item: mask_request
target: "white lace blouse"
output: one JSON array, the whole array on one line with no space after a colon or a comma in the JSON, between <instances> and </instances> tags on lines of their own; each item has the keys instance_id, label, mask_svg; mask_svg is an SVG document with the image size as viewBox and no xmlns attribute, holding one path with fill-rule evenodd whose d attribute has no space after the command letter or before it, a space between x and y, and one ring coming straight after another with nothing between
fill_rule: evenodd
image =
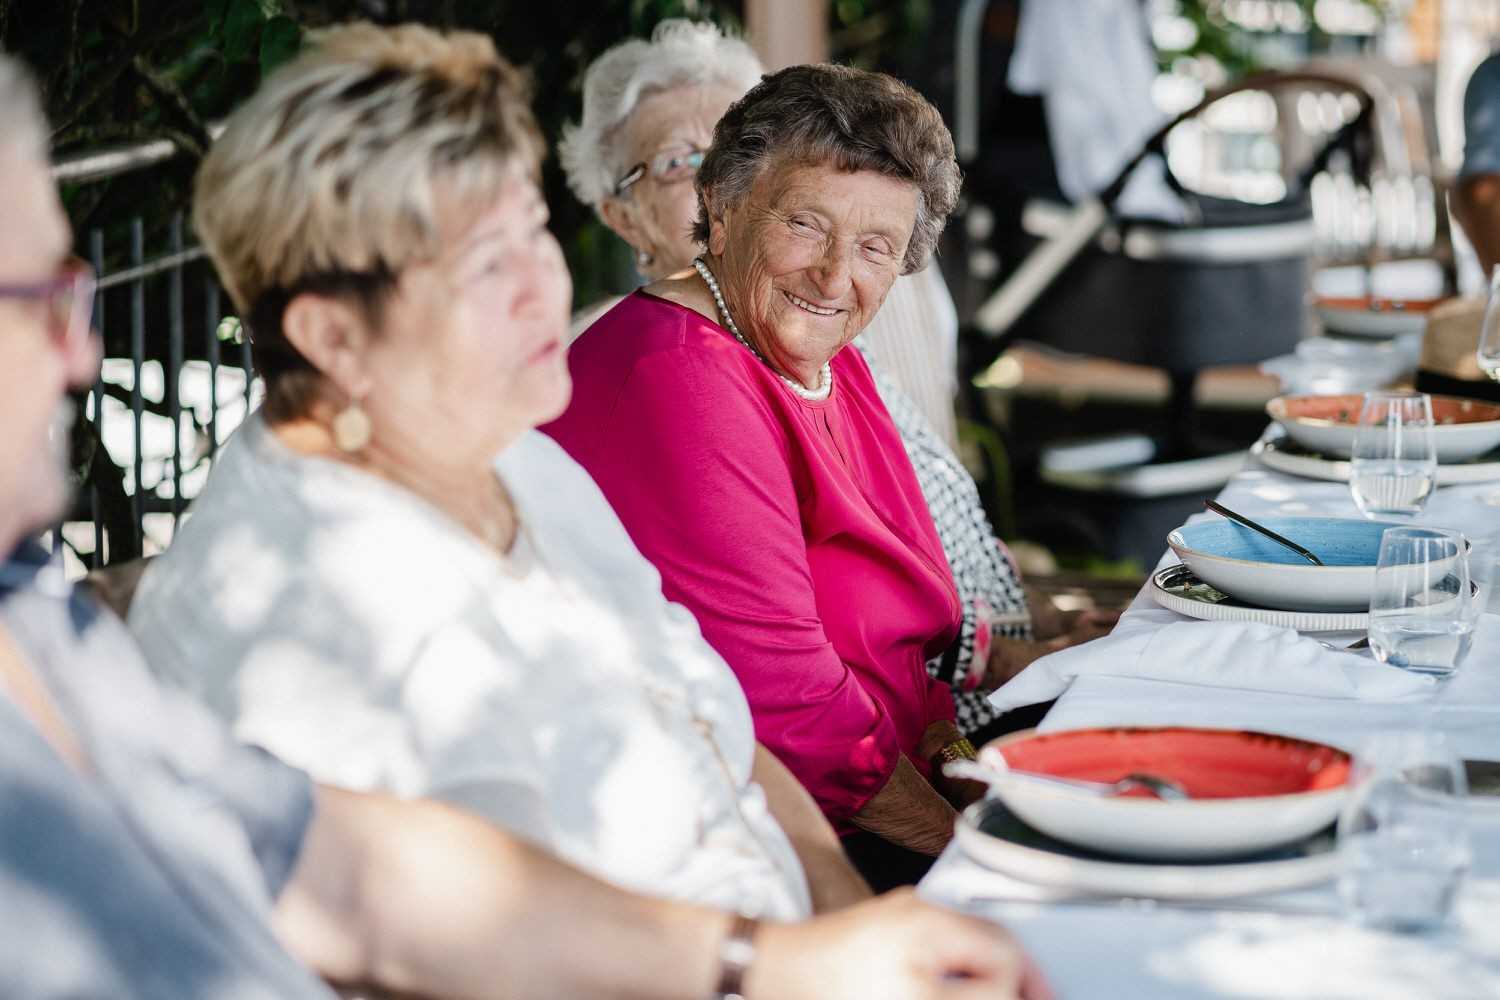
<instances>
[{"instance_id":1,"label":"white lace blouse","mask_svg":"<svg viewBox=\"0 0 1500 1000\"><path fill-rule=\"evenodd\" d=\"M322 781L357 789L441 798L476 811L599 876L636 890L789 919L811 910L803 871L750 774L755 742L747 703L730 669L702 638L691 614L662 598L658 573L638 552L590 477L548 438L531 431L498 458L497 470L517 505L523 527L512 553L502 559L417 495L340 463L295 455L254 416L226 447L172 547L147 570L129 617L154 669L195 692L231 721L240 739L258 743Z\"/></svg>"}]
</instances>

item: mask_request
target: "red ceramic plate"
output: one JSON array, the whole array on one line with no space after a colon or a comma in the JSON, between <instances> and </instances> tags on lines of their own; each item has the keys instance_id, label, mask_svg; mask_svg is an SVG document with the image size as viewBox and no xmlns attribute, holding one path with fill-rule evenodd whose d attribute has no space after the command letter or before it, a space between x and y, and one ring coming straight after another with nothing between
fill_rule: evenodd
<instances>
[{"instance_id":1,"label":"red ceramic plate","mask_svg":"<svg viewBox=\"0 0 1500 1000\"><path fill-rule=\"evenodd\" d=\"M1338 788L1348 781L1350 761L1347 753L1323 744L1256 732L1183 728L1111 728L1069 731L1047 734L1023 733L995 744L1012 768L1098 782L1115 782L1129 773L1142 772L1180 783L1195 800L1292 795Z\"/></svg>"},{"instance_id":2,"label":"red ceramic plate","mask_svg":"<svg viewBox=\"0 0 1500 1000\"><path fill-rule=\"evenodd\" d=\"M1340 424L1357 425L1363 400L1360 394L1312 395L1279 397L1279 413L1273 414L1276 419L1303 420L1322 420ZM1432 405L1435 422L1440 425L1476 423L1500 420L1500 405L1461 397L1433 395Z\"/></svg>"},{"instance_id":3,"label":"red ceramic plate","mask_svg":"<svg viewBox=\"0 0 1500 1000\"><path fill-rule=\"evenodd\" d=\"M1331 297L1319 297L1316 304L1323 308L1383 312L1398 311L1407 312L1428 312L1444 299L1420 299L1396 300L1364 296L1351 298Z\"/></svg>"},{"instance_id":4,"label":"red ceramic plate","mask_svg":"<svg viewBox=\"0 0 1500 1000\"><path fill-rule=\"evenodd\" d=\"M1011 769L1098 782L1114 782L1131 773L1145 773L1178 782L1191 797L1181 801L1160 800L1144 794L1102 797L1091 791L1003 774L990 786L1008 808L1029 825L1060 840L1109 854L1148 859L1207 859L1245 855L1296 841L1326 827L1335 820L1346 792L1351 760L1345 752L1319 743L1255 732L1185 728L1103 728L1050 733L1022 732L987 744L979 760L999 751Z\"/></svg>"}]
</instances>

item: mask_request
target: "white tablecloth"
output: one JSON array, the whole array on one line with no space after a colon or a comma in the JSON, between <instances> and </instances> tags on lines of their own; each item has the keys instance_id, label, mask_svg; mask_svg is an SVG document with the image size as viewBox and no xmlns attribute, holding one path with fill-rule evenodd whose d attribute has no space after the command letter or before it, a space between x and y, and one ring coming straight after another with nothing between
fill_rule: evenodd
<instances>
[{"instance_id":1,"label":"white tablecloth","mask_svg":"<svg viewBox=\"0 0 1500 1000\"><path fill-rule=\"evenodd\" d=\"M920 887L927 897L1002 920L1015 931L1042 965L1063 998L1297 997L1328 998L1500 997L1500 799L1474 805L1475 866L1461 896L1453 928L1427 935L1398 935L1358 928L1336 917L1069 904L984 901L978 897L1029 898L1029 887L978 868L951 847ZM1426 724L1445 731L1463 756L1500 761L1500 615L1484 616L1473 649L1457 675L1426 699L1381 704L1218 689L1113 676L1086 676L1075 681L1042 723L1044 731L1122 724L1181 724L1266 730L1354 747L1367 733ZM1220 495L1225 504L1250 516L1295 515L1358 516L1345 485L1287 477L1250 461ZM1441 488L1418 523L1459 529L1476 538L1500 534L1500 510L1475 500L1500 484ZM1127 612L1133 623L1164 625L1184 618L1159 608L1143 591ZM1266 902L1336 907L1331 886Z\"/></svg>"}]
</instances>

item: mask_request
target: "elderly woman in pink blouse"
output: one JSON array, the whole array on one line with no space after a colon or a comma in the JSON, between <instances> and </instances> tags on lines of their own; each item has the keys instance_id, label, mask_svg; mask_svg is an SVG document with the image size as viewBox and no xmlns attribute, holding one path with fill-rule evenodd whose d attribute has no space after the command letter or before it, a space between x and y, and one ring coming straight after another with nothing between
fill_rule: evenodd
<instances>
[{"instance_id":1,"label":"elderly woman in pink blouse","mask_svg":"<svg viewBox=\"0 0 1500 1000\"><path fill-rule=\"evenodd\" d=\"M955 726L950 690L930 677L924 664L955 641L962 613L951 573L901 439L858 352L844 349L875 314L897 276L923 268L956 201L960 180L950 135L933 107L910 88L885 75L825 65L794 67L769 76L724 115L696 180L701 207L696 236L706 252L686 271L646 286L601 318L573 347L570 365L576 389L569 411L547 429L597 480L641 550L661 569L667 595L694 611L706 636L736 672L750 700L757 736L800 778L845 837L845 847L877 885L913 880L950 839L955 809L973 793L942 778L939 763L973 753Z\"/></svg>"}]
</instances>

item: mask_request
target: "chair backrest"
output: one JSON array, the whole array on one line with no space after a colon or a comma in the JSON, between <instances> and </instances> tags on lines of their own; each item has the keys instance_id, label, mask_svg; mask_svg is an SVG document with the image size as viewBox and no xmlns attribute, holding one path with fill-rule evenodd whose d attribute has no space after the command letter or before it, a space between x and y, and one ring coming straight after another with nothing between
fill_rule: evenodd
<instances>
[{"instance_id":1,"label":"chair backrest","mask_svg":"<svg viewBox=\"0 0 1500 1000\"><path fill-rule=\"evenodd\" d=\"M93 570L80 581L82 586L92 592L93 596L122 619L126 617L140 580L152 557L145 557Z\"/></svg>"}]
</instances>

